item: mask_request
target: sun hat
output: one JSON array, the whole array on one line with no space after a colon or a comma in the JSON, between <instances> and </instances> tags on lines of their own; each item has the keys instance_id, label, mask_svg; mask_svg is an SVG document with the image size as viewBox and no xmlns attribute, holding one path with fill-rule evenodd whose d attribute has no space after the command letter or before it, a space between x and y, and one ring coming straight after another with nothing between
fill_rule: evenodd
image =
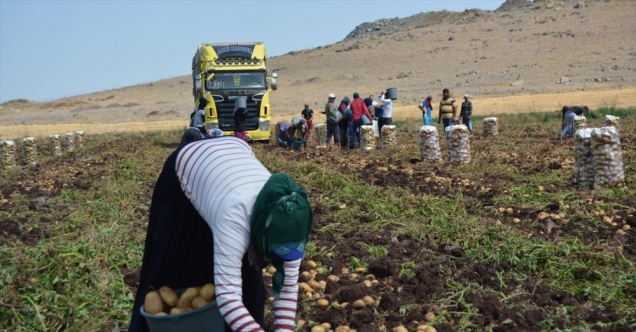
<instances>
[{"instance_id":1,"label":"sun hat","mask_svg":"<svg viewBox=\"0 0 636 332\"><path fill-rule=\"evenodd\" d=\"M328 96L329 99L332 99L336 97L334 93L330 93Z\"/></svg>"}]
</instances>

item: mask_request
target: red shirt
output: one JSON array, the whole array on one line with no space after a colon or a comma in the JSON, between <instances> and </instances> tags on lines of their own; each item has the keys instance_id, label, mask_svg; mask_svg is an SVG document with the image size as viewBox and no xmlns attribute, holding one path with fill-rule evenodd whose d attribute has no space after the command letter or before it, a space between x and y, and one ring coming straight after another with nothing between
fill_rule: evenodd
<instances>
[{"instance_id":1,"label":"red shirt","mask_svg":"<svg viewBox=\"0 0 636 332\"><path fill-rule=\"evenodd\" d=\"M367 117L371 120L371 124L373 118L369 112L367 107L364 102L361 98L355 98L352 103L351 101L350 108L351 109L353 116L353 121L357 121L360 120L363 114L367 115Z\"/></svg>"}]
</instances>

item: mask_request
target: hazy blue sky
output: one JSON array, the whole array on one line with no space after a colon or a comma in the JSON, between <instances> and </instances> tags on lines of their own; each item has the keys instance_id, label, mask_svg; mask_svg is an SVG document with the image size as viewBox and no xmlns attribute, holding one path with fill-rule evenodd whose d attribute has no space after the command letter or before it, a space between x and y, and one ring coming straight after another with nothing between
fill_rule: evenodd
<instances>
[{"instance_id":1,"label":"hazy blue sky","mask_svg":"<svg viewBox=\"0 0 636 332\"><path fill-rule=\"evenodd\" d=\"M422 12L443 10L460 11L470 8L493 10L499 7L505 0L441 1L90 1L14 1L0 0L0 102L21 98L39 101L45 101L175 77L190 74L192 57L199 43L210 42L265 41L269 57L298 50L331 44L340 41L359 24L382 18L406 17Z\"/></svg>"}]
</instances>

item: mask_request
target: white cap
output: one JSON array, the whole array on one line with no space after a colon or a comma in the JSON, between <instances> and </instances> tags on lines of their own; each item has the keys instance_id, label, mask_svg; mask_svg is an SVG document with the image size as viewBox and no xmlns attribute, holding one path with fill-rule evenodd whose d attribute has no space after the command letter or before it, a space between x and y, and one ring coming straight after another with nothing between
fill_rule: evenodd
<instances>
[{"instance_id":1,"label":"white cap","mask_svg":"<svg viewBox=\"0 0 636 332\"><path fill-rule=\"evenodd\" d=\"M470 97L469 94L465 94L464 96L465 98L469 98Z\"/></svg>"},{"instance_id":2,"label":"white cap","mask_svg":"<svg viewBox=\"0 0 636 332\"><path fill-rule=\"evenodd\" d=\"M334 93L330 93L328 96L329 99L335 98L336 97Z\"/></svg>"}]
</instances>

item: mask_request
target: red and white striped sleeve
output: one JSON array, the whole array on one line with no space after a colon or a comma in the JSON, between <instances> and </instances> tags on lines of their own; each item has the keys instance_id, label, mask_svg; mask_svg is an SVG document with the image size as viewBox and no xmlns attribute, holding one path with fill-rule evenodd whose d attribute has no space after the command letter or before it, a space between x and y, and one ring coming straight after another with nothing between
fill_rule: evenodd
<instances>
[{"instance_id":1,"label":"red and white striped sleeve","mask_svg":"<svg viewBox=\"0 0 636 332\"><path fill-rule=\"evenodd\" d=\"M298 290L298 282L301 259L293 261L288 261L284 263L285 276L283 285L279 299L274 302L275 332L283 331L294 331L297 308Z\"/></svg>"}]
</instances>

